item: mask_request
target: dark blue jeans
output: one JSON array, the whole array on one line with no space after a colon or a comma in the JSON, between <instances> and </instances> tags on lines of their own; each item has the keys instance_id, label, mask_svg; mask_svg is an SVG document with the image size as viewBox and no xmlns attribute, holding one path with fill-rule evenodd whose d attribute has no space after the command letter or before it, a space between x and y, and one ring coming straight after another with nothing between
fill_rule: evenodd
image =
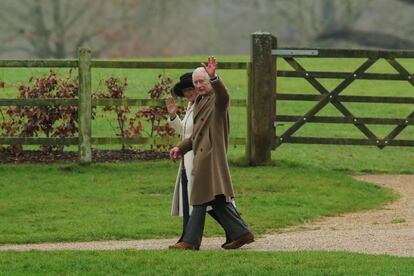
<instances>
[{"instance_id":1,"label":"dark blue jeans","mask_svg":"<svg viewBox=\"0 0 414 276\"><path fill-rule=\"evenodd\" d=\"M188 181L186 171L184 168L181 172L182 197L183 199L183 227L182 234L178 242L182 241L185 234L186 228L187 225L190 218L189 209L188 187ZM209 211L208 210L209 215L214 219L224 228L214 211L214 209ZM229 237L228 233L226 231L226 242L224 243L228 243L232 241Z\"/></svg>"},{"instance_id":2,"label":"dark blue jeans","mask_svg":"<svg viewBox=\"0 0 414 276\"><path fill-rule=\"evenodd\" d=\"M194 205L193 209L186 226L181 240L196 245L200 245L202 238L204 229L205 221L206 209L208 205L212 205L216 219L225 231L226 233L227 240L230 241L237 239L249 232L247 224L242 219L232 203L226 202L225 197L221 195L216 197L216 199L203 205Z\"/></svg>"}]
</instances>

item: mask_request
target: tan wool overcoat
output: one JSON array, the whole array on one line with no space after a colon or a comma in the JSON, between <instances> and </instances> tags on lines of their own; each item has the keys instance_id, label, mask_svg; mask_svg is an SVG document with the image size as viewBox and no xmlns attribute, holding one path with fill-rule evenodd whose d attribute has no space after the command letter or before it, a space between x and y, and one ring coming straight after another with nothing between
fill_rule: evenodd
<instances>
[{"instance_id":1,"label":"tan wool overcoat","mask_svg":"<svg viewBox=\"0 0 414 276\"><path fill-rule=\"evenodd\" d=\"M202 96L198 96L195 103L193 117L194 123L191 137L182 141L178 146L182 154L184 154L192 149L194 153L194 160L192 172L193 186L189 200L191 205L200 205L208 202L214 200L216 195L223 195L231 199L234 195L227 159L227 152L230 126L229 121L229 93L220 79L212 83L213 90L206 95Z\"/></svg>"}]
</instances>

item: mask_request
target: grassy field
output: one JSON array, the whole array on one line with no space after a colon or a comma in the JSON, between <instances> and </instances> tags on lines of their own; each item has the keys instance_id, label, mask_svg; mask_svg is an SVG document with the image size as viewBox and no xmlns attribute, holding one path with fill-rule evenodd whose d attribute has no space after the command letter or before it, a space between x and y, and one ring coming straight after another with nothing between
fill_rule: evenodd
<instances>
[{"instance_id":1,"label":"grassy field","mask_svg":"<svg viewBox=\"0 0 414 276\"><path fill-rule=\"evenodd\" d=\"M177 170L177 164L166 161L95 164L89 167L61 164L40 166L36 165L0 165L0 243L35 243L53 241L73 241L175 237L180 234L181 218L170 218L171 199ZM389 191L370 184L359 182L341 173L311 167L280 163L274 166L247 168L233 166L231 170L235 189L238 208L252 229L257 234L275 231L279 228L302 223L307 220L347 212L376 207L397 197ZM209 218L206 229L206 236L223 235L222 230Z\"/></svg>"},{"instance_id":2,"label":"grassy field","mask_svg":"<svg viewBox=\"0 0 414 276\"><path fill-rule=\"evenodd\" d=\"M141 239L179 236L182 219L169 217L170 206L177 165L166 161L100 164L84 167L71 164L40 165L0 165L0 244L11 243L121 239ZM325 216L377 207L397 198L391 191L353 180L348 174L375 173L414 173L414 148L387 148L380 150L374 147L345 146L293 145L285 144L272 153L273 167L247 168L236 165L243 162L244 146L230 147L229 154L238 208L255 233L273 232L280 228ZM158 274L248 274L345 275L354 274L361 275L382 274L413 275L413 258L402 258L344 253L301 252L289 253L222 252L216 251L200 252L136 251L116 251L112 252L54 252L0 253L0 274ZM112 76L127 77L129 85L127 95L131 98L145 98L148 90L156 82L158 74L165 73L174 79L187 70L153 70L93 69L93 91L105 89L99 81ZM407 82L397 81L391 82L358 80L340 95L412 96L414 88ZM405 117L414 110L412 105L373 105L344 103L354 115L372 117ZM26 83L31 76L47 75L48 69L6 69L0 68L0 80L6 81L6 87L0 90L0 98L15 97L17 83ZM308 136L364 138L354 126L312 124L304 126L296 135ZM321 71L325 70L352 71L362 63L362 59L299 59L306 69ZM234 99L245 99L247 88L246 72L242 70L219 70L220 74ZM302 79L278 78L277 92L319 94ZM246 137L246 108L231 107L231 133L233 137ZM308 102L277 102L277 114L302 115L313 105ZM110 124L114 117L99 112L93 127L93 136L115 136ZM207 219L206 236L223 235L222 231L212 220ZM380 60L369 72L394 73L388 64ZM385 136L393 126L368 126L381 137ZM396 138L401 139L414 139L414 126L409 126ZM328 106L316 115L339 115L335 108ZM247 61L247 57L227 57L218 57L219 61ZM341 80L320 80L329 89L333 89ZM400 60L410 72L414 72L414 60ZM206 57L189 57L171 60L203 61ZM278 61L278 69L290 69L286 63ZM277 128L278 134L290 125L286 124ZM59 73L67 75L68 69L58 69ZM108 145L103 148L120 148L120 146Z\"/></svg>"},{"instance_id":3,"label":"grassy field","mask_svg":"<svg viewBox=\"0 0 414 276\"><path fill-rule=\"evenodd\" d=\"M193 252L147 251L125 251L65 252L50 252L0 253L0 270L3 275L133 275L412 275L414 268L413 258L404 258L335 252L293 252L289 253L249 252L238 251L234 252L213 251Z\"/></svg>"}]
</instances>

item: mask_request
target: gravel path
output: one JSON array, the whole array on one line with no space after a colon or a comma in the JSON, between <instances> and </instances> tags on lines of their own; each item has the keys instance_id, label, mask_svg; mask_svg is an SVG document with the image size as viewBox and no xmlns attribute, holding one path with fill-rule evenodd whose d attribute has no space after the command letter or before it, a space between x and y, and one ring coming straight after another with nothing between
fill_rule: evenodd
<instances>
[{"instance_id":1,"label":"gravel path","mask_svg":"<svg viewBox=\"0 0 414 276\"><path fill-rule=\"evenodd\" d=\"M347 214L337 217L330 217L291 228L283 229L281 233L266 235L255 242L242 248L242 250L257 251L287 251L310 250L345 251L375 254L385 254L399 256L414 256L414 175L367 175L355 177L358 179L391 188L401 195L400 200L381 209L358 213ZM23 251L30 250L105 250L128 249L164 249L174 243L177 239L164 239L158 240L114 241L61 243L30 244L22 245L0 245L0 251L13 250ZM202 245L202 249L219 249L224 238L205 238Z\"/></svg>"}]
</instances>

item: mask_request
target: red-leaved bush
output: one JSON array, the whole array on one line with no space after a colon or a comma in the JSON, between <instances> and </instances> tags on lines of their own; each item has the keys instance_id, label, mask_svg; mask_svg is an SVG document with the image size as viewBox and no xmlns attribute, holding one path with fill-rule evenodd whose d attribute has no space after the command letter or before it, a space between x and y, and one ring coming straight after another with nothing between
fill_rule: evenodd
<instances>
[{"instance_id":1,"label":"red-leaved bush","mask_svg":"<svg viewBox=\"0 0 414 276\"><path fill-rule=\"evenodd\" d=\"M129 106L105 106L102 111L111 112L115 112L117 117L117 123L118 131L115 135L125 138L140 138L142 131L142 126L141 122L138 117L130 115L131 110ZM113 99L126 99L128 98L124 95L126 91L127 87L127 79L125 78L123 82L120 79L112 77L104 81L106 87L106 91L102 92L96 92L94 95L95 98ZM126 145L122 143L122 150L126 150Z\"/></svg>"},{"instance_id":2,"label":"red-leaved bush","mask_svg":"<svg viewBox=\"0 0 414 276\"><path fill-rule=\"evenodd\" d=\"M7 137L59 137L63 138L74 137L78 136L78 106L65 106L57 104L55 105L23 106L7 107L0 110L0 136ZM150 137L166 137L175 135L174 131L166 122L168 114L165 104L140 109L137 113L132 113L130 106L107 106L103 107L103 112L115 112L117 125L114 129L117 136L124 138L140 138L144 132ZM77 77L71 77L71 70L68 77L58 77L56 73L51 70L48 76L39 78L30 78L28 86L18 85L18 99L47 99L78 98L79 81ZM112 77L101 82L105 84L106 90L93 93L92 97L96 99L127 99L126 92L128 86L127 79L122 80ZM164 75L158 75L158 81L148 93L150 99L164 99L170 92L173 82L170 78ZM14 145L6 147L0 145L0 150L6 150L16 155L20 154L23 150L22 145ZM41 145L42 150L49 154L54 151L63 152L64 145L55 146L47 145ZM151 145L151 150L163 150L172 145ZM95 119L96 109L92 110L92 119ZM142 121L149 129L144 129ZM179 107L179 112L183 111L183 107ZM126 149L126 145L122 144L122 149Z\"/></svg>"},{"instance_id":3,"label":"red-leaved bush","mask_svg":"<svg viewBox=\"0 0 414 276\"><path fill-rule=\"evenodd\" d=\"M62 138L73 137L77 134L78 128L78 106L51 105L47 106L43 105L37 106L18 106L5 108L5 113L8 118L3 116L3 120L0 124L1 135L11 137L58 137ZM19 85L18 90L19 90L18 99L37 99L72 98L77 97L79 84L77 78L72 78L70 74L65 78L59 78L54 71L50 71L48 76L39 78L31 78L28 86L23 85ZM64 146L60 145L56 146L42 145L42 150L49 153L55 150L62 151ZM18 155L22 149L21 145L6 148Z\"/></svg>"}]
</instances>

